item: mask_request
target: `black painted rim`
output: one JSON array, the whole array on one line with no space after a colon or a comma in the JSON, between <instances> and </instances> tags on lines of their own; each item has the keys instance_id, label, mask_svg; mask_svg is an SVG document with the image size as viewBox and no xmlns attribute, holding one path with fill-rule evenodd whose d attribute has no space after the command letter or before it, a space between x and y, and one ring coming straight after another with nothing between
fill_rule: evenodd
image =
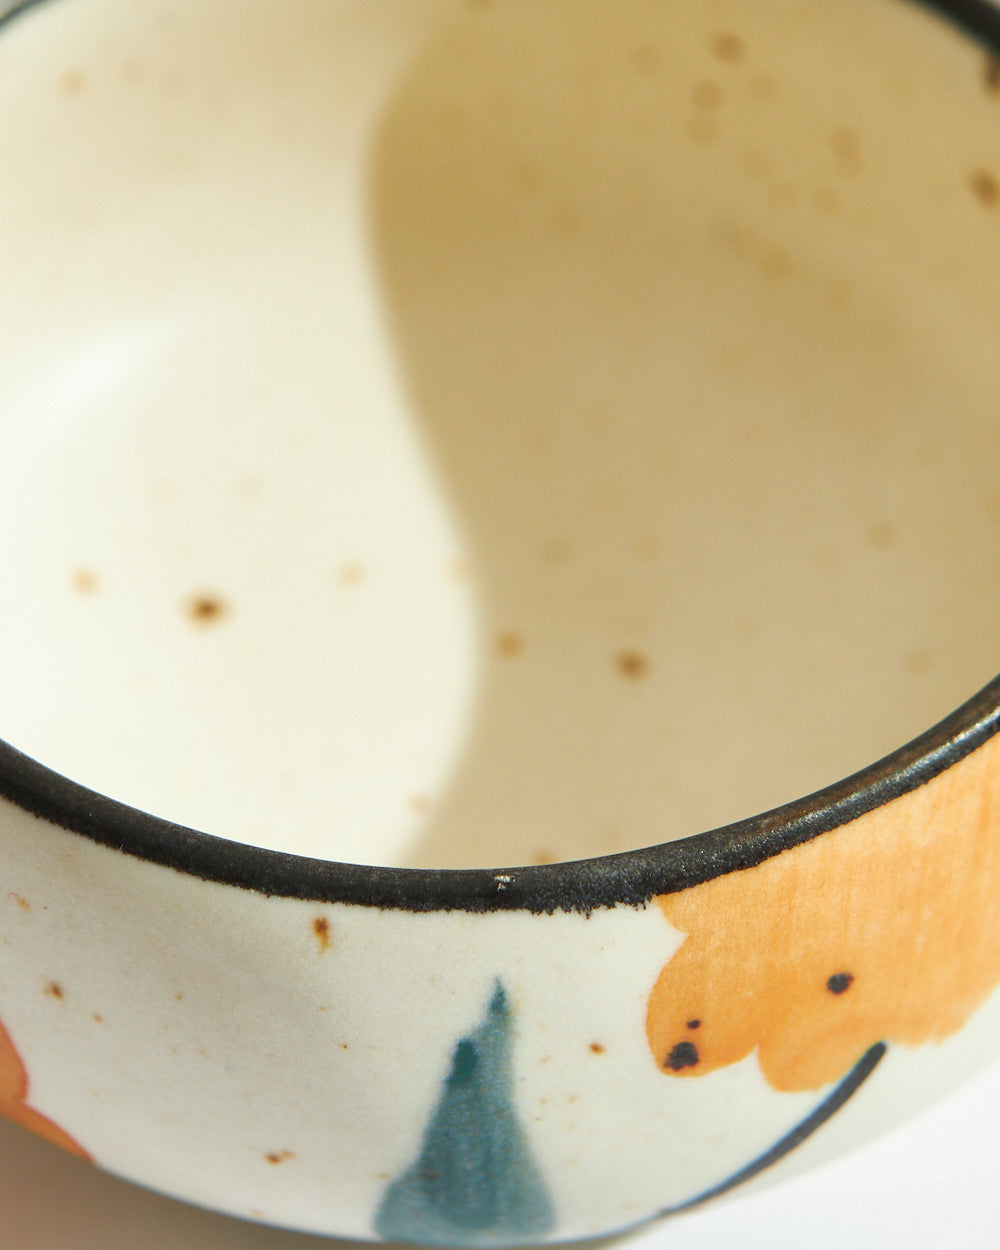
<instances>
[{"instance_id":1,"label":"black painted rim","mask_svg":"<svg viewBox=\"0 0 1000 1250\"><path fill-rule=\"evenodd\" d=\"M955 712L906 745L867 768L802 799L725 827L656 846L592 859L547 865L487 870L389 868L333 862L250 846L179 826L100 795L68 780L0 740L0 795L18 807L58 827L115 850L208 881L275 896L330 903L339 902L414 912L519 910L550 914L557 910L586 913L617 904L643 906L655 895L672 893L757 864L846 823L925 784L966 757L1000 731L1000 680L998 676ZM946 17L1000 58L1000 10L988 0L911 0ZM0 15L1 28L47 0L23 0Z\"/></svg>"}]
</instances>

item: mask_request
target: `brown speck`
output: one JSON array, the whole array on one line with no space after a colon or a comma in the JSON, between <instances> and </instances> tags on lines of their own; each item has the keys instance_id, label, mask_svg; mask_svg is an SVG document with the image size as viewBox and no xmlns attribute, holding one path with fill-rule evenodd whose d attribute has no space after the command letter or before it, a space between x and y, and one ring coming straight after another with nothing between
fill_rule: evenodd
<instances>
[{"instance_id":1,"label":"brown speck","mask_svg":"<svg viewBox=\"0 0 1000 1250\"><path fill-rule=\"evenodd\" d=\"M91 595L98 589L98 580L95 574L89 569L77 569L72 576L72 585L74 590L81 595Z\"/></svg>"},{"instance_id":2,"label":"brown speck","mask_svg":"<svg viewBox=\"0 0 1000 1250\"><path fill-rule=\"evenodd\" d=\"M651 45L642 45L632 50L629 58L633 68L637 73L648 75L656 74L662 67L662 55L658 48Z\"/></svg>"},{"instance_id":3,"label":"brown speck","mask_svg":"<svg viewBox=\"0 0 1000 1250\"><path fill-rule=\"evenodd\" d=\"M625 650L616 656L616 666L621 675L633 681L641 680L647 676L650 667L648 659L642 653L632 650Z\"/></svg>"},{"instance_id":4,"label":"brown speck","mask_svg":"<svg viewBox=\"0 0 1000 1250\"><path fill-rule=\"evenodd\" d=\"M349 562L340 566L337 576L338 583L345 588L357 587L363 584L366 578L366 571L362 565L354 562Z\"/></svg>"},{"instance_id":5,"label":"brown speck","mask_svg":"<svg viewBox=\"0 0 1000 1250\"><path fill-rule=\"evenodd\" d=\"M592 1042L589 1046L590 1051L595 1054L601 1054L605 1053L605 1046L598 1042Z\"/></svg>"},{"instance_id":6,"label":"brown speck","mask_svg":"<svg viewBox=\"0 0 1000 1250\"><path fill-rule=\"evenodd\" d=\"M497 637L495 645L497 654L504 658L515 658L524 652L525 641L522 635L515 631L506 631Z\"/></svg>"},{"instance_id":7,"label":"brown speck","mask_svg":"<svg viewBox=\"0 0 1000 1250\"><path fill-rule=\"evenodd\" d=\"M579 212L574 208L567 206L562 206L555 210L550 220L551 233L557 238L568 239L575 237L579 234L581 226L581 220Z\"/></svg>"},{"instance_id":8,"label":"brown speck","mask_svg":"<svg viewBox=\"0 0 1000 1250\"><path fill-rule=\"evenodd\" d=\"M328 949L330 945L330 926L327 917L316 917L312 923L312 929L314 934L318 941L320 949L324 951Z\"/></svg>"},{"instance_id":9,"label":"brown speck","mask_svg":"<svg viewBox=\"0 0 1000 1250\"><path fill-rule=\"evenodd\" d=\"M830 137L830 145L836 159L839 172L846 177L855 177L860 173L863 163L862 159L860 138L856 130L845 124L834 129Z\"/></svg>"},{"instance_id":10,"label":"brown speck","mask_svg":"<svg viewBox=\"0 0 1000 1250\"><path fill-rule=\"evenodd\" d=\"M1000 183L995 175L985 168L979 167L970 172L968 181L973 192L981 203L991 208L996 207L1000 200Z\"/></svg>"},{"instance_id":11,"label":"brown speck","mask_svg":"<svg viewBox=\"0 0 1000 1250\"><path fill-rule=\"evenodd\" d=\"M986 58L983 73L983 82L988 95L1000 95L1000 58L991 55Z\"/></svg>"},{"instance_id":12,"label":"brown speck","mask_svg":"<svg viewBox=\"0 0 1000 1250\"><path fill-rule=\"evenodd\" d=\"M696 1018L687 1021L686 1027L691 1030L695 1030L701 1027L701 1020Z\"/></svg>"},{"instance_id":13,"label":"brown speck","mask_svg":"<svg viewBox=\"0 0 1000 1250\"><path fill-rule=\"evenodd\" d=\"M66 70L59 79L60 88L66 95L80 95L86 86L86 79L84 75L79 69L73 68Z\"/></svg>"},{"instance_id":14,"label":"brown speck","mask_svg":"<svg viewBox=\"0 0 1000 1250\"><path fill-rule=\"evenodd\" d=\"M432 803L429 797L423 794L414 794L409 798L408 803L409 808L412 813L418 815L426 815L431 809Z\"/></svg>"},{"instance_id":15,"label":"brown speck","mask_svg":"<svg viewBox=\"0 0 1000 1250\"><path fill-rule=\"evenodd\" d=\"M180 73L175 70L165 72L161 79L161 89L166 96L175 98L183 94L185 87L185 83L183 78Z\"/></svg>"},{"instance_id":16,"label":"brown speck","mask_svg":"<svg viewBox=\"0 0 1000 1250\"><path fill-rule=\"evenodd\" d=\"M819 217L829 217L835 214L839 207L840 201L838 193L834 188L822 183L812 189L809 199L810 206L814 214Z\"/></svg>"},{"instance_id":17,"label":"brown speck","mask_svg":"<svg viewBox=\"0 0 1000 1250\"><path fill-rule=\"evenodd\" d=\"M934 665L933 657L930 652L924 649L916 649L908 654L905 659L905 666L907 671L914 676L924 676L932 670Z\"/></svg>"},{"instance_id":18,"label":"brown speck","mask_svg":"<svg viewBox=\"0 0 1000 1250\"><path fill-rule=\"evenodd\" d=\"M175 992L175 1001L179 1002L183 1001L184 997L183 993L179 992Z\"/></svg>"},{"instance_id":19,"label":"brown speck","mask_svg":"<svg viewBox=\"0 0 1000 1250\"><path fill-rule=\"evenodd\" d=\"M9 900L15 903L20 908L25 911L30 910L31 904L26 898L19 894L12 892L7 895Z\"/></svg>"},{"instance_id":20,"label":"brown speck","mask_svg":"<svg viewBox=\"0 0 1000 1250\"><path fill-rule=\"evenodd\" d=\"M188 600L186 609L189 620L199 626L206 626L218 624L228 615L229 610L224 600L214 593L200 593L193 596Z\"/></svg>"},{"instance_id":21,"label":"brown speck","mask_svg":"<svg viewBox=\"0 0 1000 1250\"><path fill-rule=\"evenodd\" d=\"M871 546L879 550L885 550L894 545L898 536L895 526L890 522L883 519L871 523L866 529L866 539Z\"/></svg>"},{"instance_id":22,"label":"brown speck","mask_svg":"<svg viewBox=\"0 0 1000 1250\"><path fill-rule=\"evenodd\" d=\"M178 495L178 486L176 482L171 479L159 477L153 480L152 487L152 492L154 497L158 502L165 503L172 501Z\"/></svg>"},{"instance_id":23,"label":"brown speck","mask_svg":"<svg viewBox=\"0 0 1000 1250\"><path fill-rule=\"evenodd\" d=\"M743 161L743 169L746 176L752 180L757 181L768 177L772 170L772 162L769 155L757 149L751 149L746 154Z\"/></svg>"},{"instance_id":24,"label":"brown speck","mask_svg":"<svg viewBox=\"0 0 1000 1250\"><path fill-rule=\"evenodd\" d=\"M699 109L710 109L717 108L723 101L723 92L717 83L707 80L696 83L692 90L692 103Z\"/></svg>"},{"instance_id":25,"label":"brown speck","mask_svg":"<svg viewBox=\"0 0 1000 1250\"><path fill-rule=\"evenodd\" d=\"M545 1064L551 1062L552 1058L551 1054L546 1054L541 1057L539 1061L541 1064ZM542 1099L541 1101L543 1102L546 1100Z\"/></svg>"},{"instance_id":26,"label":"brown speck","mask_svg":"<svg viewBox=\"0 0 1000 1250\"><path fill-rule=\"evenodd\" d=\"M518 161L514 166L511 175L512 183L516 190L529 194L535 193L541 190L544 181L542 169L536 162L526 159Z\"/></svg>"},{"instance_id":27,"label":"brown speck","mask_svg":"<svg viewBox=\"0 0 1000 1250\"><path fill-rule=\"evenodd\" d=\"M795 271L795 262L783 248L777 247L764 249L761 255L759 264L761 271L766 278L777 280L783 280L793 275Z\"/></svg>"},{"instance_id":28,"label":"brown speck","mask_svg":"<svg viewBox=\"0 0 1000 1250\"><path fill-rule=\"evenodd\" d=\"M245 474L237 480L235 490L238 498L246 502L255 502L260 498L263 492L263 480L257 474Z\"/></svg>"},{"instance_id":29,"label":"brown speck","mask_svg":"<svg viewBox=\"0 0 1000 1250\"><path fill-rule=\"evenodd\" d=\"M349 1044L343 1042L340 1046L341 1049L345 1051L349 1049Z\"/></svg>"},{"instance_id":30,"label":"brown speck","mask_svg":"<svg viewBox=\"0 0 1000 1250\"><path fill-rule=\"evenodd\" d=\"M556 861L553 853L546 849L542 849L535 852L532 858L533 864L538 865L550 864Z\"/></svg>"},{"instance_id":31,"label":"brown speck","mask_svg":"<svg viewBox=\"0 0 1000 1250\"><path fill-rule=\"evenodd\" d=\"M643 535L636 539L633 545L634 555L640 560L646 562L655 561L661 554L662 545L659 538L654 535Z\"/></svg>"},{"instance_id":32,"label":"brown speck","mask_svg":"<svg viewBox=\"0 0 1000 1250\"><path fill-rule=\"evenodd\" d=\"M768 202L776 209L780 211L787 211L794 207L798 198L798 192L795 186L787 182L776 182L768 189Z\"/></svg>"},{"instance_id":33,"label":"brown speck","mask_svg":"<svg viewBox=\"0 0 1000 1250\"><path fill-rule=\"evenodd\" d=\"M286 1161L295 1158L294 1152L287 1150L280 1151L270 1152L264 1156L267 1162L273 1165L279 1165Z\"/></svg>"},{"instance_id":34,"label":"brown speck","mask_svg":"<svg viewBox=\"0 0 1000 1250\"><path fill-rule=\"evenodd\" d=\"M52 997L60 1000L64 998L64 991L61 985L55 981L49 981L45 988L45 994Z\"/></svg>"},{"instance_id":35,"label":"brown speck","mask_svg":"<svg viewBox=\"0 0 1000 1250\"><path fill-rule=\"evenodd\" d=\"M846 310L852 306L856 297L856 291L852 282L847 279L837 279L830 283L826 292L827 303L833 308L839 310Z\"/></svg>"},{"instance_id":36,"label":"brown speck","mask_svg":"<svg viewBox=\"0 0 1000 1250\"><path fill-rule=\"evenodd\" d=\"M731 219L727 218L720 218L710 224L710 236L715 243L732 251L738 255L744 254L757 245L752 237Z\"/></svg>"},{"instance_id":37,"label":"brown speck","mask_svg":"<svg viewBox=\"0 0 1000 1250\"><path fill-rule=\"evenodd\" d=\"M719 32L712 37L711 48L713 55L718 59L726 63L732 64L742 60L746 53L746 46L744 41L739 35L729 32Z\"/></svg>"},{"instance_id":38,"label":"brown speck","mask_svg":"<svg viewBox=\"0 0 1000 1250\"><path fill-rule=\"evenodd\" d=\"M456 105L442 109L438 116L438 126L442 135L449 139L458 139L462 137L468 132L469 120L466 111Z\"/></svg>"},{"instance_id":39,"label":"brown speck","mask_svg":"<svg viewBox=\"0 0 1000 1250\"><path fill-rule=\"evenodd\" d=\"M705 114L699 114L688 121L687 129L690 138L696 142L706 144L714 142L718 135L718 126L713 117Z\"/></svg>"},{"instance_id":40,"label":"brown speck","mask_svg":"<svg viewBox=\"0 0 1000 1250\"><path fill-rule=\"evenodd\" d=\"M559 539L548 539L541 547L541 557L544 562L551 565L562 565L568 560L570 552L569 544L565 540Z\"/></svg>"},{"instance_id":41,"label":"brown speck","mask_svg":"<svg viewBox=\"0 0 1000 1250\"><path fill-rule=\"evenodd\" d=\"M266 1219L265 1214L260 1208L255 1208L250 1210L249 1214L252 1219L261 1220Z\"/></svg>"},{"instance_id":42,"label":"brown speck","mask_svg":"<svg viewBox=\"0 0 1000 1250\"><path fill-rule=\"evenodd\" d=\"M92 1019L94 1022L99 1024L104 1022L104 1017L100 1013L94 1012L92 1015Z\"/></svg>"},{"instance_id":43,"label":"brown speck","mask_svg":"<svg viewBox=\"0 0 1000 1250\"><path fill-rule=\"evenodd\" d=\"M773 77L768 74L759 74L752 77L748 84L749 95L758 101L765 102L772 100L777 93L777 85Z\"/></svg>"}]
</instances>

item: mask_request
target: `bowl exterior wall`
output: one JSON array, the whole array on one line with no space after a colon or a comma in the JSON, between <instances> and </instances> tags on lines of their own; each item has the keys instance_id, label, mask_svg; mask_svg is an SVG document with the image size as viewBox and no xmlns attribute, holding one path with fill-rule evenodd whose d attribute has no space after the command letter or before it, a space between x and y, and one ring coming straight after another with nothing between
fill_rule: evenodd
<instances>
[{"instance_id":1,"label":"bowl exterior wall","mask_svg":"<svg viewBox=\"0 0 1000 1250\"><path fill-rule=\"evenodd\" d=\"M759 864L641 904L536 913L501 906L518 870L497 874L480 910L413 910L277 896L198 878L66 831L4 800L0 806L0 1107L9 1117L118 1174L181 1198L253 1219L346 1236L464 1245L500 1245L584 1237L633 1225L743 1183L786 1176L880 1132L968 1076L992 1056L1000 1029L1000 907L1000 747L994 739L916 790Z\"/></svg>"}]
</instances>

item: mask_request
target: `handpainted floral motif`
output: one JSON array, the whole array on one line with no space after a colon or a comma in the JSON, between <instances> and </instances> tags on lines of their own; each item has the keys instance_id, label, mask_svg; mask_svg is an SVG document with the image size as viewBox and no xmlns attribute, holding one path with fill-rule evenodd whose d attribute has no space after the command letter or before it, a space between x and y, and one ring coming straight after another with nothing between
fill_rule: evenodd
<instances>
[{"instance_id":1,"label":"handpainted floral motif","mask_svg":"<svg viewBox=\"0 0 1000 1250\"><path fill-rule=\"evenodd\" d=\"M89 1153L61 1128L28 1104L29 1078L25 1065L4 1026L0 1022L0 1114L50 1142L88 1161L93 1161Z\"/></svg>"},{"instance_id":2,"label":"handpainted floral motif","mask_svg":"<svg viewBox=\"0 0 1000 1250\"><path fill-rule=\"evenodd\" d=\"M851 822L753 867L656 900L669 922L688 937L657 979L648 1004L647 1037L657 1064L668 1075L694 1077L741 1060L756 1049L764 1077L778 1091L817 1089L844 1077L874 1045L890 1042L911 1047L942 1040L961 1029L1000 981L1000 749L995 738L960 764L923 786Z\"/></svg>"},{"instance_id":3,"label":"handpainted floral motif","mask_svg":"<svg viewBox=\"0 0 1000 1250\"><path fill-rule=\"evenodd\" d=\"M512 1015L503 986L498 983L482 1024L472 1033L458 1042L436 1110L426 1130L421 1152L415 1163L387 1188L376 1217L376 1231L387 1240L470 1247L515 1245L543 1237L554 1228L554 1212L543 1180L517 1116L512 1093Z\"/></svg>"}]
</instances>

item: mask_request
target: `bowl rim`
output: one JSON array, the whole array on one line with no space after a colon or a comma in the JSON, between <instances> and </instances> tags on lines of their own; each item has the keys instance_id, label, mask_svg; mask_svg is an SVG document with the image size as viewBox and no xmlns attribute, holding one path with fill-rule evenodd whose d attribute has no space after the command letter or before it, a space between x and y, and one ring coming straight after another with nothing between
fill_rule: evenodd
<instances>
[{"instance_id":1,"label":"bowl rim","mask_svg":"<svg viewBox=\"0 0 1000 1250\"><path fill-rule=\"evenodd\" d=\"M497 869L401 868L324 860L229 840L170 822L99 794L60 775L0 739L0 795L29 814L116 851L214 883L316 903L343 903L410 912L451 911L480 912L516 910L551 914L556 911L585 913L618 905L645 906L655 896L678 892L734 871L751 868L785 851L841 826L920 787L961 761L1000 732L1000 675L960 707L929 730L873 764L803 798L725 826L652 846L587 859Z\"/></svg>"},{"instance_id":2,"label":"bowl rim","mask_svg":"<svg viewBox=\"0 0 1000 1250\"><path fill-rule=\"evenodd\" d=\"M207 881L264 894L318 903L344 903L411 912L450 911L481 912L516 910L548 915L558 910L585 913L618 905L644 906L656 895L675 893L734 871L750 868L915 790L960 762L1000 731L1000 675L932 728L865 768L804 797L731 824L664 843L589 859L495 869L427 869L388 867L323 860L226 839L171 822L102 795L64 777L0 739L0 797L33 816L113 850ZM1000 5L992 0L910 0L954 24L1000 62ZM0 0L0 34L18 17L50 0Z\"/></svg>"}]
</instances>

